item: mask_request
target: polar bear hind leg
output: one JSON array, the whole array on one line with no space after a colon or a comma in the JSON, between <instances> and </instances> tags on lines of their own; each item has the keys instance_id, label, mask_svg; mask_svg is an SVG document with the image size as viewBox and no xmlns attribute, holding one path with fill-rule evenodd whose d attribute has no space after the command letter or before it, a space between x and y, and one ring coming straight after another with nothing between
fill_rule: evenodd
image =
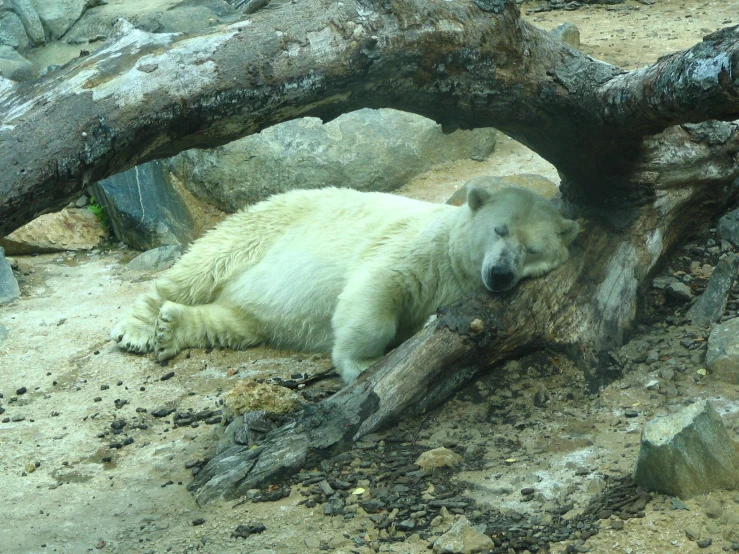
<instances>
[{"instance_id":1,"label":"polar bear hind leg","mask_svg":"<svg viewBox=\"0 0 739 554\"><path fill-rule=\"evenodd\" d=\"M195 306L190 306L165 300L161 307L155 326L155 351L158 361L164 361L170 359L180 351L187 348L225 347L236 350L244 349L265 342L265 338L259 330L258 322L241 309L215 303Z\"/></svg>"}]
</instances>

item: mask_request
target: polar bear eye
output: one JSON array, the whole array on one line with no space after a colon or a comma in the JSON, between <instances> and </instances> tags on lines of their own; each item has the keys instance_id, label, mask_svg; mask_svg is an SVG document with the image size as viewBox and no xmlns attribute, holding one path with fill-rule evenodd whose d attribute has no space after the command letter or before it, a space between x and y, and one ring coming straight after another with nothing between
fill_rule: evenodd
<instances>
[{"instance_id":1,"label":"polar bear eye","mask_svg":"<svg viewBox=\"0 0 739 554\"><path fill-rule=\"evenodd\" d=\"M501 226L495 227L494 231L501 237L505 237L509 235L509 230L507 225L503 225Z\"/></svg>"},{"instance_id":2,"label":"polar bear eye","mask_svg":"<svg viewBox=\"0 0 739 554\"><path fill-rule=\"evenodd\" d=\"M534 247L527 247L527 249L526 249L528 254L535 255L541 252L540 251L540 250Z\"/></svg>"}]
</instances>

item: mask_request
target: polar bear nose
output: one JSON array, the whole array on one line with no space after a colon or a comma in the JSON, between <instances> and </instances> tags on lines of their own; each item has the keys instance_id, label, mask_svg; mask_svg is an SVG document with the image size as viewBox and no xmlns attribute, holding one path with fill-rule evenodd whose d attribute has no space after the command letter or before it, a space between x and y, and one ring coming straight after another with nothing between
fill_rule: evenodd
<instances>
[{"instance_id":1,"label":"polar bear nose","mask_svg":"<svg viewBox=\"0 0 739 554\"><path fill-rule=\"evenodd\" d=\"M514 273L509 268L502 266L495 266L490 271L489 275L491 288L494 290L505 290L510 287L514 279Z\"/></svg>"}]
</instances>

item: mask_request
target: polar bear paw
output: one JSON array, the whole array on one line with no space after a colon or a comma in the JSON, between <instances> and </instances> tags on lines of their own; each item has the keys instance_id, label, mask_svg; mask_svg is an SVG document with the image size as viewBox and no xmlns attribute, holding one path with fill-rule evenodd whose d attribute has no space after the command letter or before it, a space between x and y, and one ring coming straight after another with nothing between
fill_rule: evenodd
<instances>
[{"instance_id":1,"label":"polar bear paw","mask_svg":"<svg viewBox=\"0 0 739 554\"><path fill-rule=\"evenodd\" d=\"M120 348L132 352L143 354L154 350L155 339L154 332L154 325L146 323L137 317L132 315L125 318L118 322L113 328L111 332L111 339L115 340Z\"/></svg>"},{"instance_id":2,"label":"polar bear paw","mask_svg":"<svg viewBox=\"0 0 739 554\"><path fill-rule=\"evenodd\" d=\"M155 328L156 329L154 350L158 361L165 361L170 359L175 356L180 349L176 341L178 323L180 318L180 309L178 305L172 302L165 302L160 309Z\"/></svg>"}]
</instances>

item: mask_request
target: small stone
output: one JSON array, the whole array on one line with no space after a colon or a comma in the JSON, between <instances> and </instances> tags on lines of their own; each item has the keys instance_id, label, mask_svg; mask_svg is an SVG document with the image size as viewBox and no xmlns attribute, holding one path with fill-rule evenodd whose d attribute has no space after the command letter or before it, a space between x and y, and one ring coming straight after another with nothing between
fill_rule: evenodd
<instances>
[{"instance_id":1,"label":"small stone","mask_svg":"<svg viewBox=\"0 0 739 554\"><path fill-rule=\"evenodd\" d=\"M680 301L688 301L692 299L693 295L690 287L683 283L675 281L667 286L666 290L667 296L675 300Z\"/></svg>"},{"instance_id":2,"label":"small stone","mask_svg":"<svg viewBox=\"0 0 739 554\"><path fill-rule=\"evenodd\" d=\"M442 467L453 467L459 464L463 458L458 454L444 447L441 447L423 452L414 463L427 471Z\"/></svg>"},{"instance_id":3,"label":"small stone","mask_svg":"<svg viewBox=\"0 0 739 554\"><path fill-rule=\"evenodd\" d=\"M306 537L304 540L306 547L313 549L318 549L320 546L320 542L317 538L313 537Z\"/></svg>"},{"instance_id":4,"label":"small stone","mask_svg":"<svg viewBox=\"0 0 739 554\"><path fill-rule=\"evenodd\" d=\"M706 500L705 511L706 515L710 518L715 519L719 518L722 514L723 510L723 506L717 501L713 499Z\"/></svg>"},{"instance_id":5,"label":"small stone","mask_svg":"<svg viewBox=\"0 0 739 554\"><path fill-rule=\"evenodd\" d=\"M26 387L22 387L16 390L16 394L20 396L21 395L25 394L27 392L27 388Z\"/></svg>"},{"instance_id":6,"label":"small stone","mask_svg":"<svg viewBox=\"0 0 739 554\"><path fill-rule=\"evenodd\" d=\"M691 526L687 526L685 530L685 534L688 539L694 541L698 540L700 538L700 534L699 530L695 527Z\"/></svg>"},{"instance_id":7,"label":"small stone","mask_svg":"<svg viewBox=\"0 0 739 554\"><path fill-rule=\"evenodd\" d=\"M712 539L710 538L706 538L708 539L704 539L697 541L697 543L698 547L702 549L708 547L712 545Z\"/></svg>"},{"instance_id":8,"label":"small stone","mask_svg":"<svg viewBox=\"0 0 739 554\"><path fill-rule=\"evenodd\" d=\"M467 518L463 516L455 523L449 531L437 539L433 545L433 551L438 554L468 553L471 554L493 549L494 544L491 538L472 527Z\"/></svg>"},{"instance_id":9,"label":"small stone","mask_svg":"<svg viewBox=\"0 0 739 554\"><path fill-rule=\"evenodd\" d=\"M203 518L198 518L192 521L192 523L193 526L199 526L204 524L205 523L205 519Z\"/></svg>"},{"instance_id":10,"label":"small stone","mask_svg":"<svg viewBox=\"0 0 739 554\"><path fill-rule=\"evenodd\" d=\"M616 520L611 521L611 528L615 530L622 530L624 527L624 521L619 519L614 519Z\"/></svg>"},{"instance_id":11,"label":"small stone","mask_svg":"<svg viewBox=\"0 0 739 554\"><path fill-rule=\"evenodd\" d=\"M580 45L580 32L576 25L570 22L566 22L551 30L549 33L563 42L577 49Z\"/></svg>"}]
</instances>

